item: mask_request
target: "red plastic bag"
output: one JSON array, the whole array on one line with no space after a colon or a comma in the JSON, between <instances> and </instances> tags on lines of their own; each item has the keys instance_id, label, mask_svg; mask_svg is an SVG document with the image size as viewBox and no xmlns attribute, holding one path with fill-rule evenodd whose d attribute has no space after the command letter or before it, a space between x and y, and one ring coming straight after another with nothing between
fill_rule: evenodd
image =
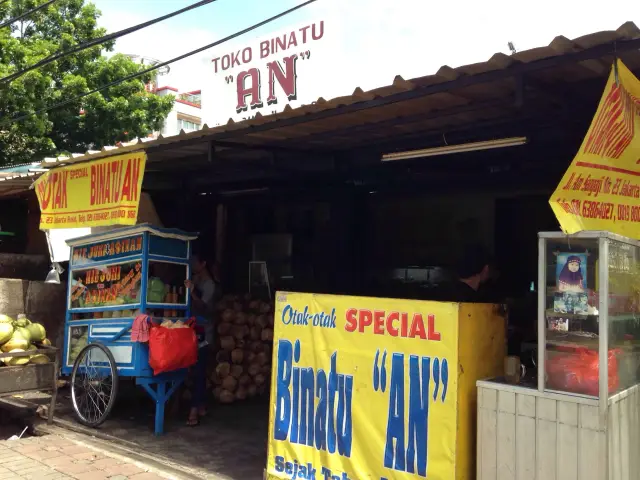
<instances>
[{"instance_id":1,"label":"red plastic bag","mask_svg":"<svg viewBox=\"0 0 640 480\"><path fill-rule=\"evenodd\" d=\"M197 362L198 352L196 335L193 328L176 328L172 329L153 324L151 328L149 342L149 363L155 375L165 372L188 368Z\"/></svg>"},{"instance_id":2,"label":"red plastic bag","mask_svg":"<svg viewBox=\"0 0 640 480\"><path fill-rule=\"evenodd\" d=\"M546 360L546 372L548 376L547 384L550 388L586 395L598 396L599 390L599 374L598 352L584 348L576 348L569 352L554 355ZM620 350L608 350L608 388L610 393L617 391L619 384L617 356Z\"/></svg>"}]
</instances>

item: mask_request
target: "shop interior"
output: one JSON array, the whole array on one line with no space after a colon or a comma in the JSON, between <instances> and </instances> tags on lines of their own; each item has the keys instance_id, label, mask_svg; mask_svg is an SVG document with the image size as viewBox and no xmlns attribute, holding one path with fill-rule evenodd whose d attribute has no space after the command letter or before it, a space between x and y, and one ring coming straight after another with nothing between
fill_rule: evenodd
<instances>
[{"instance_id":1,"label":"shop interior","mask_svg":"<svg viewBox=\"0 0 640 480\"><path fill-rule=\"evenodd\" d=\"M497 70L489 62L453 70L443 67L438 75L407 81L397 77L393 84L373 92L355 91L353 97L337 98L321 108L313 106L283 113L278 121L259 121L214 133L157 143L146 148L148 159L143 188L150 194L163 226L200 233L197 247L219 270L222 293L271 300L277 290L401 298L429 298L429 290L452 277L454 264L469 245L480 244L492 253L498 275L489 287L509 308L509 352L520 356L533 386L536 381L535 354L537 308L538 232L559 230L548 200L582 142L595 111L614 57L607 51L599 55L595 52L579 63L569 53L542 59L550 65L538 68L503 55L492 59L505 65ZM215 468L230 475L239 462L262 473L268 422L268 393L256 399L211 406L211 419L196 429L184 428L179 406L174 421L168 423L168 438L177 429L185 439L185 450L173 449L184 460L204 453L212 444L198 445L208 432L228 458ZM386 154L513 138L526 140L520 145L451 154L430 154L404 160L382 161ZM636 73L640 73L639 53L619 51L620 58ZM230 451L235 444L250 454L246 462ZM581 44L581 53L598 47L596 38ZM101 431L116 436L121 425L112 429L107 421ZM587 322L577 327L581 332L593 332Z\"/></svg>"}]
</instances>

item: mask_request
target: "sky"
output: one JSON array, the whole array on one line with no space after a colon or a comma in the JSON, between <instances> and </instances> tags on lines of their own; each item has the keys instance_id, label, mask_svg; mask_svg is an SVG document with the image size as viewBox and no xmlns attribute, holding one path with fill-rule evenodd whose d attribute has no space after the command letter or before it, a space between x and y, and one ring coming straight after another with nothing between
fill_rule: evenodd
<instances>
[{"instance_id":1,"label":"sky","mask_svg":"<svg viewBox=\"0 0 640 480\"><path fill-rule=\"evenodd\" d=\"M443 65L454 67L488 60L496 52L509 53L508 42L512 41L518 51L547 45L559 34L571 39L601 30L615 30L628 20L640 25L640 2L636 0L619 0L613 3L591 0L538 0L529 2L500 0L463 0L439 2L416 0L318 0L313 4L245 36L240 43L292 25L321 20L339 31L339 41L334 44L335 56L355 74L349 78L352 85L345 85L345 95L359 85L366 90L391 83L396 75L411 78L435 73ZM218 0L210 4L117 40L115 51L126 53L134 53L165 60L212 42L303 2L298 0ZM134 25L189 5L197 0L93 0L103 14L99 22L110 32ZM211 73L213 53L206 52L173 65L171 73L158 82L185 91L200 89ZM355 79L361 71L361 78Z\"/></svg>"}]
</instances>

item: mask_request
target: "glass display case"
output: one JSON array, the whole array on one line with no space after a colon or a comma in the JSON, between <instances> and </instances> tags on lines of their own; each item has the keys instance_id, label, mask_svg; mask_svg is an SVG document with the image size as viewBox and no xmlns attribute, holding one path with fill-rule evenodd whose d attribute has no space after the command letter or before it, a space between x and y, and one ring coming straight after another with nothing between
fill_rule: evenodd
<instances>
[{"instance_id":1,"label":"glass display case","mask_svg":"<svg viewBox=\"0 0 640 480\"><path fill-rule=\"evenodd\" d=\"M610 398L640 383L640 242L609 233L609 232L581 232L570 236L557 232L539 233L538 390L600 399L601 409L605 409Z\"/></svg>"}]
</instances>

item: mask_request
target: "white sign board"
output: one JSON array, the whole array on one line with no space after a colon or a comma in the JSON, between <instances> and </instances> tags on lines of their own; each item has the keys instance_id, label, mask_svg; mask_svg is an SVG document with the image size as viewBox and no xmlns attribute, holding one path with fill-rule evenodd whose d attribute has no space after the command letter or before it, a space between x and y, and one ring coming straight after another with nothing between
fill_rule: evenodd
<instances>
[{"instance_id":1,"label":"white sign board","mask_svg":"<svg viewBox=\"0 0 640 480\"><path fill-rule=\"evenodd\" d=\"M269 34L231 47L225 44L213 50L211 63L207 67L202 92L202 113L204 122L211 127L225 124L231 119L237 122L252 118L258 113L268 115L280 112L288 105L294 108L315 102L320 97L327 99L351 93L357 84L355 80L345 82L339 63L338 33L331 31L331 25L323 20L319 20Z\"/></svg>"}]
</instances>

